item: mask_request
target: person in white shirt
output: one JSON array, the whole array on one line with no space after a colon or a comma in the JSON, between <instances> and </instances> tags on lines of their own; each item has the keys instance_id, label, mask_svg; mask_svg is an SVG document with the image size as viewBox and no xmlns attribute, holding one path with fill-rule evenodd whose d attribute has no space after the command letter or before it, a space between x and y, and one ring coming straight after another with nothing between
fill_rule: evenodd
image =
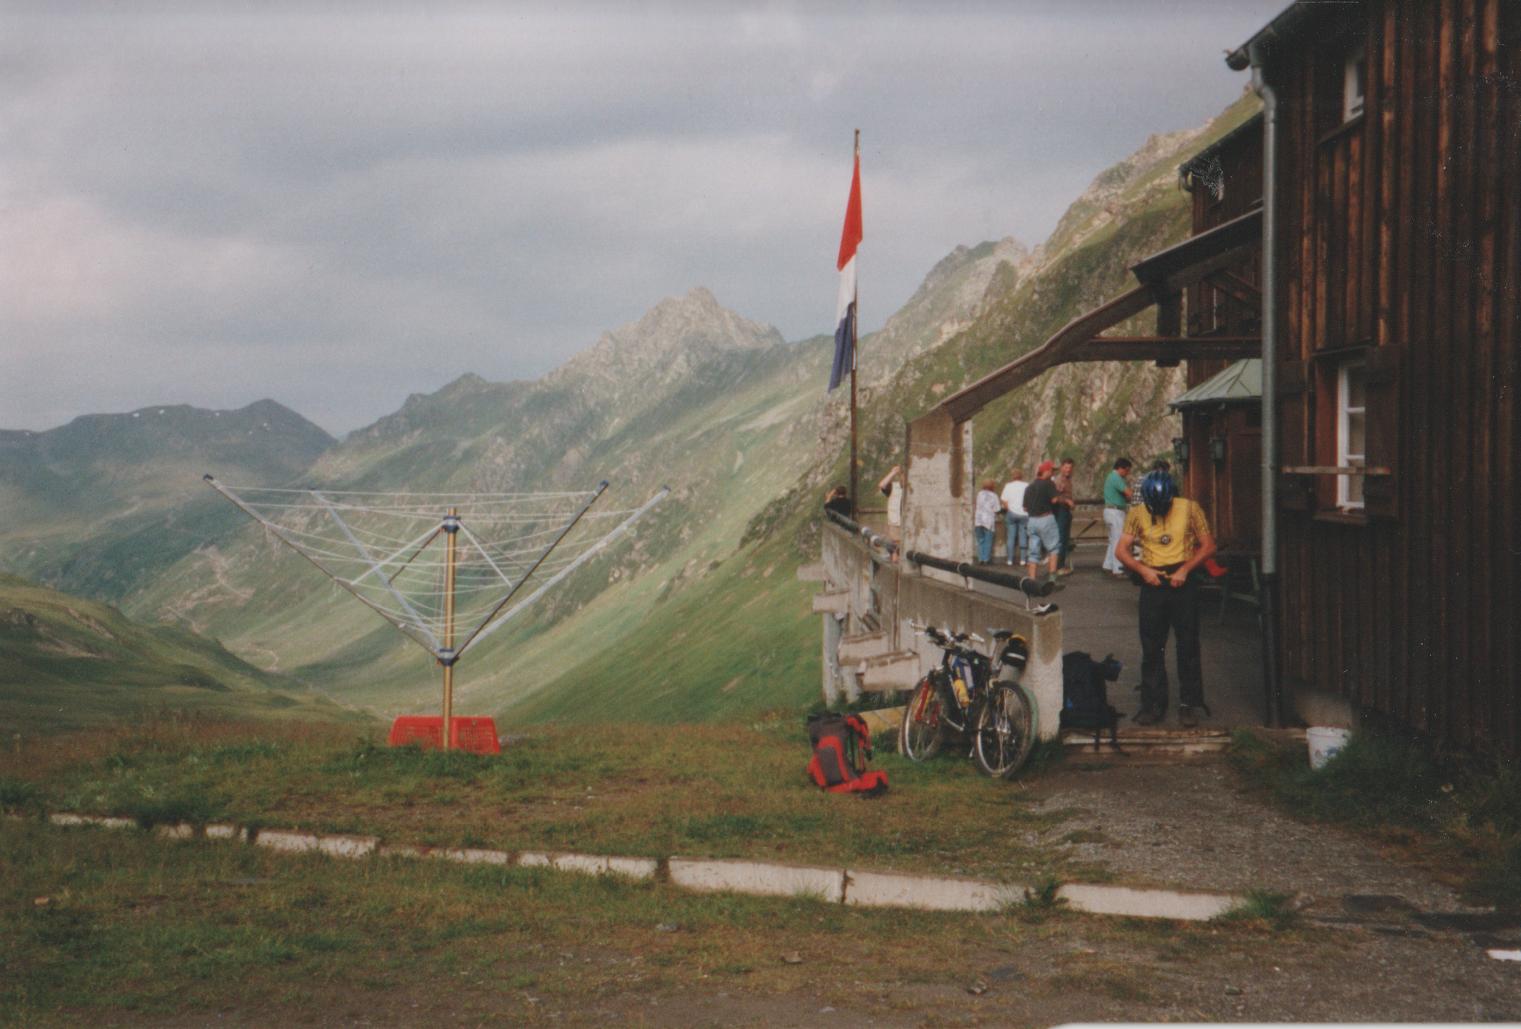
<instances>
[{"instance_id":1,"label":"person in white shirt","mask_svg":"<svg viewBox=\"0 0 1521 1029\"><path fill-rule=\"evenodd\" d=\"M1024 508L1024 493L1028 484L1022 477L1022 468L1012 468L1010 481L1004 486L1001 496L1006 525L1006 556L1008 566L1023 560L1022 556L1027 544L1027 531L1028 517Z\"/></svg>"},{"instance_id":2,"label":"person in white shirt","mask_svg":"<svg viewBox=\"0 0 1521 1029\"><path fill-rule=\"evenodd\" d=\"M975 501L974 524L974 538L977 563L991 563L997 518L1002 505L999 495L996 491L997 482L990 479L984 481Z\"/></svg>"},{"instance_id":3,"label":"person in white shirt","mask_svg":"<svg viewBox=\"0 0 1521 1029\"><path fill-rule=\"evenodd\" d=\"M903 488L902 479L902 469L900 465L894 465L878 484L881 491L886 498L888 534L892 539L897 540L901 538Z\"/></svg>"}]
</instances>

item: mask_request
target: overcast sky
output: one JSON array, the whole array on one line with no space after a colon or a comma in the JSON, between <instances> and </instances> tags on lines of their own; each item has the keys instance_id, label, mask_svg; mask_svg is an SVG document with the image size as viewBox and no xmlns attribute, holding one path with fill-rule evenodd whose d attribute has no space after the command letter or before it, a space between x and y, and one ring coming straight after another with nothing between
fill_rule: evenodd
<instances>
[{"instance_id":1,"label":"overcast sky","mask_svg":"<svg viewBox=\"0 0 1521 1029\"><path fill-rule=\"evenodd\" d=\"M877 328L951 248L1011 235L1034 246L1094 176L1158 132L1198 126L1239 95L1247 76L1227 71L1221 56L1271 19L1287 0L1201 0L1032 3L810 4L225 4L0 4L0 428L52 428L79 414L178 402L226 409L271 396L337 433L359 427L470 370L491 379L535 378L664 298L706 285L725 306L798 339L833 330L838 239L849 182L852 130L861 129L865 239L858 257L863 329Z\"/></svg>"}]
</instances>

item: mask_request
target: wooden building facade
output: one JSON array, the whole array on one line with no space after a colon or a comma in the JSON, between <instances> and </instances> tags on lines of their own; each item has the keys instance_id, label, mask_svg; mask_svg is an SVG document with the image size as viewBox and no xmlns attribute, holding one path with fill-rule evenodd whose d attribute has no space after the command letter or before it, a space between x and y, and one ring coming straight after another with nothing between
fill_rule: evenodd
<instances>
[{"instance_id":1,"label":"wooden building facade","mask_svg":"<svg viewBox=\"0 0 1521 1029\"><path fill-rule=\"evenodd\" d=\"M1240 69L1252 46L1278 99L1276 258L1278 336L1280 661L1285 684L1335 694L1452 745L1482 751L1521 755L1521 481L1517 397L1521 336L1521 4L1513 0L1368 0L1360 4L1295 4L1229 58Z\"/></svg>"},{"instance_id":2,"label":"wooden building facade","mask_svg":"<svg viewBox=\"0 0 1521 1029\"><path fill-rule=\"evenodd\" d=\"M1223 375L1238 385L1240 368L1225 359L1197 358L1187 361L1186 382L1190 391L1172 404L1182 415L1182 432L1174 449L1183 460L1182 487L1184 495L1204 506L1219 545L1233 569L1257 555L1261 542L1261 402L1227 387L1216 402L1199 402L1199 392ZM1179 167L1180 185L1191 195L1191 234L1197 237L1261 208L1263 120L1258 113ZM1231 267L1221 268L1185 289L1185 331L1190 338L1259 338L1261 329L1260 249L1252 249Z\"/></svg>"}]
</instances>

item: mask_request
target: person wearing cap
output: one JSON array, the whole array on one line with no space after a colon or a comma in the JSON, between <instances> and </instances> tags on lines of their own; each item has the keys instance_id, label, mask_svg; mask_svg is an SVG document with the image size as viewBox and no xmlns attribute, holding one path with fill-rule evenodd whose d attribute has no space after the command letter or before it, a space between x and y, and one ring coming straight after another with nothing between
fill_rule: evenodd
<instances>
[{"instance_id":1,"label":"person wearing cap","mask_svg":"<svg viewBox=\"0 0 1521 1029\"><path fill-rule=\"evenodd\" d=\"M1141 505L1129 510L1112 556L1140 578L1139 631L1142 646L1141 709L1135 717L1137 724L1152 725L1164 719L1169 699L1165 668L1165 649L1169 631L1173 634L1179 682L1179 722L1185 729L1197 725L1197 710L1210 711L1203 698L1202 665L1200 652L1198 583L1191 574L1214 555L1216 548L1205 514L1198 503L1179 497L1176 484L1167 471L1153 470L1140 483ZM1131 553L1134 544L1140 544L1140 560Z\"/></svg>"},{"instance_id":2,"label":"person wearing cap","mask_svg":"<svg viewBox=\"0 0 1521 1029\"><path fill-rule=\"evenodd\" d=\"M1037 568L1043 553L1050 577L1056 577L1060 546L1060 535L1054 511L1057 488L1051 477L1056 466L1048 459L1038 466L1035 479L1024 492L1024 505L1028 518L1027 576L1032 579L1037 578Z\"/></svg>"}]
</instances>

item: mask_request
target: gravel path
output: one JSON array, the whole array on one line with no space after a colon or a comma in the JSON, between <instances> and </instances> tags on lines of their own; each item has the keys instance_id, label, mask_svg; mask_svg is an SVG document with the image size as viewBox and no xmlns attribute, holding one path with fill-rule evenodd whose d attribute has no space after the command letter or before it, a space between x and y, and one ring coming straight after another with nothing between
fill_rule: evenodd
<instances>
[{"instance_id":1,"label":"gravel path","mask_svg":"<svg viewBox=\"0 0 1521 1029\"><path fill-rule=\"evenodd\" d=\"M1139 763L1129 759L1093 762L1074 761L1031 784L1043 810L1069 812L1058 832L1073 857L1109 868L1121 883L1228 892L1257 889L1297 895L1310 913L1330 913L1377 902L1347 898L1392 897L1423 912L1468 912L1453 890L1422 871L1396 863L1365 842L1331 825L1300 823L1241 787L1237 776L1222 757L1208 757L1170 763Z\"/></svg>"}]
</instances>

